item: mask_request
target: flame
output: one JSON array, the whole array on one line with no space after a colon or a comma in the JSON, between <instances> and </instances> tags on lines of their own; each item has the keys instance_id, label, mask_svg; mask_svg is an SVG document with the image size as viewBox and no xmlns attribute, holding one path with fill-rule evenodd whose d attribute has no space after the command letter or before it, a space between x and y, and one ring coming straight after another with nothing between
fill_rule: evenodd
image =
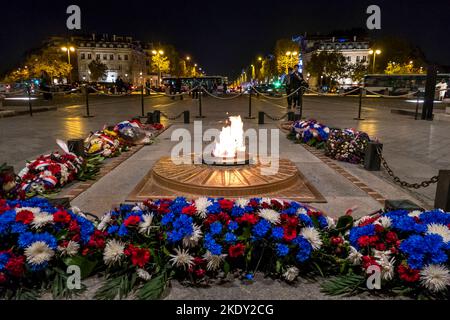
<instances>
[{"instance_id":1,"label":"flame","mask_svg":"<svg viewBox=\"0 0 450 320\"><path fill-rule=\"evenodd\" d=\"M243 123L240 116L234 117L229 117L230 125L222 128L219 138L218 142L216 142L215 147L213 152L213 156L218 157L232 158L236 157L238 152L245 152L244 138Z\"/></svg>"}]
</instances>

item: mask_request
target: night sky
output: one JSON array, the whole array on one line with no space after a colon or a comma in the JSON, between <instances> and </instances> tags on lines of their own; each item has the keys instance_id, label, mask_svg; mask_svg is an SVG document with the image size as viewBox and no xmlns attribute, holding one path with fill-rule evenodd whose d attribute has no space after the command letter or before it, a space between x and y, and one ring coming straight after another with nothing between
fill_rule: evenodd
<instances>
[{"instance_id":1,"label":"night sky","mask_svg":"<svg viewBox=\"0 0 450 320\"><path fill-rule=\"evenodd\" d=\"M327 33L334 30L365 27L367 16L365 12L368 5L377 3L382 9L382 30L371 34L375 36L392 35L404 37L420 46L430 61L450 66L450 0L406 1L350 1L346 0L282 1L212 1L142 1L138 0L120 1L36 1L22 0L2 2L0 6L0 74L22 62L26 50L36 47L49 35L67 35L73 32L66 29L66 7L71 4L80 5L82 13L82 32L89 34L93 32L132 36L143 41L171 43L183 54L188 54L206 70L208 74L235 75L257 55L271 53L277 39L302 34L306 31L310 33Z\"/></svg>"}]
</instances>

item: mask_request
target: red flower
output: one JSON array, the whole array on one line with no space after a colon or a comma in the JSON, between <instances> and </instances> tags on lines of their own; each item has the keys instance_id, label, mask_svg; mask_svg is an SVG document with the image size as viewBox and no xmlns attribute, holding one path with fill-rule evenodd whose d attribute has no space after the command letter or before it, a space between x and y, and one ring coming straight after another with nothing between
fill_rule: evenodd
<instances>
[{"instance_id":1,"label":"red flower","mask_svg":"<svg viewBox=\"0 0 450 320\"><path fill-rule=\"evenodd\" d=\"M364 256L360 259L362 259L362 267L365 269L369 268L371 265L375 265L378 266L378 264L375 259L374 257L368 256Z\"/></svg>"},{"instance_id":2,"label":"red flower","mask_svg":"<svg viewBox=\"0 0 450 320\"><path fill-rule=\"evenodd\" d=\"M205 259L204 259L200 257L196 257L194 258L194 262L196 265L200 265L205 263Z\"/></svg>"},{"instance_id":3,"label":"red flower","mask_svg":"<svg viewBox=\"0 0 450 320\"><path fill-rule=\"evenodd\" d=\"M396 243L398 241L398 237L396 233L391 231L389 231L386 235L386 241L389 243Z\"/></svg>"},{"instance_id":4,"label":"red flower","mask_svg":"<svg viewBox=\"0 0 450 320\"><path fill-rule=\"evenodd\" d=\"M343 243L343 239L340 237L333 236L330 240L331 244L337 246Z\"/></svg>"},{"instance_id":5,"label":"red flower","mask_svg":"<svg viewBox=\"0 0 450 320\"><path fill-rule=\"evenodd\" d=\"M124 222L124 224L126 227L133 226L137 225L140 221L140 217L139 216L131 215L133 216L129 216Z\"/></svg>"},{"instance_id":6,"label":"red flower","mask_svg":"<svg viewBox=\"0 0 450 320\"><path fill-rule=\"evenodd\" d=\"M284 234L283 238L284 240L289 242L293 240L297 237L297 232L295 227L284 227Z\"/></svg>"},{"instance_id":7,"label":"red flower","mask_svg":"<svg viewBox=\"0 0 450 320\"><path fill-rule=\"evenodd\" d=\"M11 275L15 277L20 277L24 275L25 269L24 270L25 257L23 256L19 256L17 257L11 257L7 263L6 262L5 268Z\"/></svg>"},{"instance_id":8,"label":"red flower","mask_svg":"<svg viewBox=\"0 0 450 320\"><path fill-rule=\"evenodd\" d=\"M370 245L371 245L375 246L380 240L378 236L371 236L370 235L369 240Z\"/></svg>"},{"instance_id":9,"label":"red flower","mask_svg":"<svg viewBox=\"0 0 450 320\"><path fill-rule=\"evenodd\" d=\"M230 200L224 199L220 200L218 202L220 206L223 210L231 210L233 208L234 204L234 202Z\"/></svg>"},{"instance_id":10,"label":"red flower","mask_svg":"<svg viewBox=\"0 0 450 320\"><path fill-rule=\"evenodd\" d=\"M380 225L376 224L375 227L375 232L378 233L382 233L384 231L384 227Z\"/></svg>"},{"instance_id":11,"label":"red flower","mask_svg":"<svg viewBox=\"0 0 450 320\"><path fill-rule=\"evenodd\" d=\"M376 217L371 218L367 219L362 222L357 225L360 226L360 227L369 225L376 221L378 218Z\"/></svg>"},{"instance_id":12,"label":"red flower","mask_svg":"<svg viewBox=\"0 0 450 320\"><path fill-rule=\"evenodd\" d=\"M53 219L55 223L69 223L71 220L71 216L65 211L59 211L53 214Z\"/></svg>"},{"instance_id":13,"label":"red flower","mask_svg":"<svg viewBox=\"0 0 450 320\"><path fill-rule=\"evenodd\" d=\"M252 199L250 200L248 205L254 208L257 207L258 207L258 202L256 200Z\"/></svg>"},{"instance_id":14,"label":"red flower","mask_svg":"<svg viewBox=\"0 0 450 320\"><path fill-rule=\"evenodd\" d=\"M271 207L270 206L268 203L264 202L261 204L261 206L263 209L267 209Z\"/></svg>"},{"instance_id":15,"label":"red flower","mask_svg":"<svg viewBox=\"0 0 450 320\"><path fill-rule=\"evenodd\" d=\"M383 243L377 243L375 246L376 250L381 251L385 251L386 249L386 245Z\"/></svg>"},{"instance_id":16,"label":"red flower","mask_svg":"<svg viewBox=\"0 0 450 320\"><path fill-rule=\"evenodd\" d=\"M135 266L140 266L138 267L142 268L149 262L151 257L150 252L148 249L143 248L139 248L132 245L129 245L127 249L125 249L125 254L129 256L130 256L132 264Z\"/></svg>"},{"instance_id":17,"label":"red flower","mask_svg":"<svg viewBox=\"0 0 450 320\"><path fill-rule=\"evenodd\" d=\"M89 247L102 249L104 248L106 244L105 240L106 232L103 232L99 230L95 230L93 234L89 240L88 244L87 244Z\"/></svg>"},{"instance_id":18,"label":"red flower","mask_svg":"<svg viewBox=\"0 0 450 320\"><path fill-rule=\"evenodd\" d=\"M293 217L289 216L286 219L286 221L289 227L294 228L298 225L299 221L297 217L291 216Z\"/></svg>"},{"instance_id":19,"label":"red flower","mask_svg":"<svg viewBox=\"0 0 450 320\"><path fill-rule=\"evenodd\" d=\"M219 220L219 216L217 215L208 215L207 219L203 223L205 227L209 228L210 225L215 222Z\"/></svg>"},{"instance_id":20,"label":"red flower","mask_svg":"<svg viewBox=\"0 0 450 320\"><path fill-rule=\"evenodd\" d=\"M370 240L369 236L365 235L363 236L361 236L357 241L358 245L361 247L365 247L369 245L370 244Z\"/></svg>"},{"instance_id":21,"label":"red flower","mask_svg":"<svg viewBox=\"0 0 450 320\"><path fill-rule=\"evenodd\" d=\"M245 245L241 243L238 243L238 244L230 246L229 249L229 256L233 258L236 258L241 256L244 255L245 251Z\"/></svg>"},{"instance_id":22,"label":"red flower","mask_svg":"<svg viewBox=\"0 0 450 320\"><path fill-rule=\"evenodd\" d=\"M254 214L245 213L242 217L236 219L236 221L240 224L246 222L253 225L257 223L259 219L258 216L257 216Z\"/></svg>"},{"instance_id":23,"label":"red flower","mask_svg":"<svg viewBox=\"0 0 450 320\"><path fill-rule=\"evenodd\" d=\"M18 212L16 216L16 220L17 222L21 222L25 224L29 224L33 221L34 217L33 213L32 212L27 210L23 210L23 211Z\"/></svg>"},{"instance_id":24,"label":"red flower","mask_svg":"<svg viewBox=\"0 0 450 320\"><path fill-rule=\"evenodd\" d=\"M227 213L223 212L219 214L219 218L223 223L228 224L231 219L231 218Z\"/></svg>"},{"instance_id":25,"label":"red flower","mask_svg":"<svg viewBox=\"0 0 450 320\"><path fill-rule=\"evenodd\" d=\"M420 278L419 270L412 269L407 266L401 265L400 265L397 270L399 274L400 279L401 279L407 282L417 282Z\"/></svg>"},{"instance_id":26,"label":"red flower","mask_svg":"<svg viewBox=\"0 0 450 320\"><path fill-rule=\"evenodd\" d=\"M196 211L196 208L193 206L187 206L182 209L182 213L190 216L195 215Z\"/></svg>"},{"instance_id":27,"label":"red flower","mask_svg":"<svg viewBox=\"0 0 450 320\"><path fill-rule=\"evenodd\" d=\"M169 213L170 210L169 209L170 204L166 202L162 202L159 207L158 209L158 213L160 214L164 214Z\"/></svg>"},{"instance_id":28,"label":"red flower","mask_svg":"<svg viewBox=\"0 0 450 320\"><path fill-rule=\"evenodd\" d=\"M206 272L204 269L199 269L195 271L195 275L199 278L203 278L205 276Z\"/></svg>"},{"instance_id":29,"label":"red flower","mask_svg":"<svg viewBox=\"0 0 450 320\"><path fill-rule=\"evenodd\" d=\"M69 231L72 232L78 232L76 233L80 232L80 228L78 222L75 220L71 220L73 221L70 221L69 227Z\"/></svg>"},{"instance_id":30,"label":"red flower","mask_svg":"<svg viewBox=\"0 0 450 320\"><path fill-rule=\"evenodd\" d=\"M282 204L276 200L271 200L271 205L272 205L274 210L281 211L283 208L283 204Z\"/></svg>"}]
</instances>

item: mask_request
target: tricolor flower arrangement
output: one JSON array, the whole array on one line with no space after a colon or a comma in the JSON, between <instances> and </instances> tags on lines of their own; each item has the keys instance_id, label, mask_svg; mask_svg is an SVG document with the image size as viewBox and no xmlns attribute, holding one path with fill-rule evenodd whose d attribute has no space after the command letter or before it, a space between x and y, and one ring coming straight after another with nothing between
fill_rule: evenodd
<instances>
[{"instance_id":1,"label":"tricolor flower arrangement","mask_svg":"<svg viewBox=\"0 0 450 320\"><path fill-rule=\"evenodd\" d=\"M323 148L324 144L328 139L330 131L330 128L320 123L315 120L300 120L294 122L291 127L291 132L289 136L301 142L318 148Z\"/></svg>"},{"instance_id":2,"label":"tricolor flower arrangement","mask_svg":"<svg viewBox=\"0 0 450 320\"><path fill-rule=\"evenodd\" d=\"M363 162L365 154L365 150L368 144L371 140L367 133L355 130L356 129L332 129L329 138L326 143L325 148L325 154L330 157L339 161L349 162L351 163L358 164Z\"/></svg>"},{"instance_id":3,"label":"tricolor flower arrangement","mask_svg":"<svg viewBox=\"0 0 450 320\"><path fill-rule=\"evenodd\" d=\"M117 132L109 129L105 127L103 130L92 132L85 140L85 153L89 156L95 156L99 155L106 158L114 157L119 155L124 147L121 143Z\"/></svg>"}]
</instances>

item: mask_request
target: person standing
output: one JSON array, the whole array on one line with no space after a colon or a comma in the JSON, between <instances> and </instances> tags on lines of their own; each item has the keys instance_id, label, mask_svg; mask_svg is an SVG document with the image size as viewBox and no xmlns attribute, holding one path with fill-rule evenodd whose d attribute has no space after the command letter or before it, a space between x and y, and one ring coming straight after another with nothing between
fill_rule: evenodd
<instances>
[{"instance_id":1,"label":"person standing","mask_svg":"<svg viewBox=\"0 0 450 320\"><path fill-rule=\"evenodd\" d=\"M151 87L149 86L151 86L150 81L149 79L146 79L145 86L146 95L148 96L150 95L150 91Z\"/></svg>"},{"instance_id":2,"label":"person standing","mask_svg":"<svg viewBox=\"0 0 450 320\"><path fill-rule=\"evenodd\" d=\"M288 68L288 72L285 76L283 80L283 84L284 84L287 96L288 107L288 111L291 109L292 105L293 98L291 95L292 90L291 89L291 79L292 67L290 67Z\"/></svg>"},{"instance_id":3,"label":"person standing","mask_svg":"<svg viewBox=\"0 0 450 320\"><path fill-rule=\"evenodd\" d=\"M298 106L302 107L302 96L304 92L304 91L308 86L307 82L304 79L302 74L299 70L299 66L295 64L294 69L295 70L291 73L290 78L290 84L292 92L296 92L293 95L293 103L295 109Z\"/></svg>"},{"instance_id":4,"label":"person standing","mask_svg":"<svg viewBox=\"0 0 450 320\"><path fill-rule=\"evenodd\" d=\"M441 82L436 85L436 89L438 90L439 97L439 101L443 101L445 97L445 96L448 86L445 80L443 79L442 78Z\"/></svg>"}]
</instances>

